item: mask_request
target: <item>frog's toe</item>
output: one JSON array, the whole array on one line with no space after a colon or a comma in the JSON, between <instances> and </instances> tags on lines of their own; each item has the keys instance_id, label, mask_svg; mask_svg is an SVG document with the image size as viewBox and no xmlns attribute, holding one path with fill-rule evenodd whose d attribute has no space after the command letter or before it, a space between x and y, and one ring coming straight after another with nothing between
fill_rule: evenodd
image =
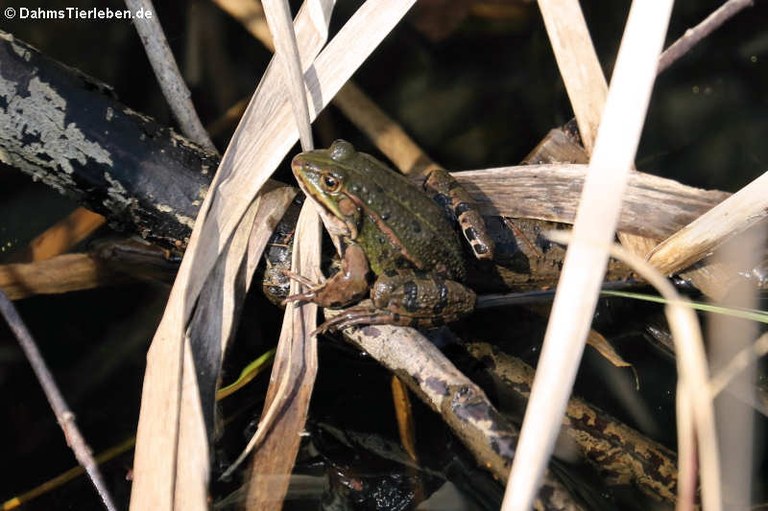
<instances>
[{"instance_id":1,"label":"frog's toe","mask_svg":"<svg viewBox=\"0 0 768 511\"><path fill-rule=\"evenodd\" d=\"M341 312L321 325L312 333L324 333L331 330L339 331L351 326L368 325L383 325L387 324L391 325L411 327L426 327L430 328L444 324L442 318L418 318L388 310L368 307L354 307Z\"/></svg>"},{"instance_id":2,"label":"frog's toe","mask_svg":"<svg viewBox=\"0 0 768 511\"><path fill-rule=\"evenodd\" d=\"M305 277L292 271L287 269L283 269L282 273L289 278L296 281L305 286L311 288L319 287L320 284L316 283Z\"/></svg>"},{"instance_id":3,"label":"frog's toe","mask_svg":"<svg viewBox=\"0 0 768 511\"><path fill-rule=\"evenodd\" d=\"M380 312L376 309L365 307L354 307L341 312L323 323L313 333L313 335L330 331L340 331L350 326L354 326L364 324L371 324L372 319L376 317L376 313Z\"/></svg>"},{"instance_id":4,"label":"frog's toe","mask_svg":"<svg viewBox=\"0 0 768 511\"><path fill-rule=\"evenodd\" d=\"M316 292L313 290L309 290L309 291L288 296L282 301L282 305L284 306L291 302L312 302L316 296Z\"/></svg>"}]
</instances>

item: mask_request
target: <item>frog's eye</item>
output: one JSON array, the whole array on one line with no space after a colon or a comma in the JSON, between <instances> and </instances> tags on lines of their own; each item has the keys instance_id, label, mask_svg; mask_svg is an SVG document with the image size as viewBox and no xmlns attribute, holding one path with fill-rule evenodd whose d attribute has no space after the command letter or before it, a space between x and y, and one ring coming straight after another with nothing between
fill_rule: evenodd
<instances>
[{"instance_id":1,"label":"frog's eye","mask_svg":"<svg viewBox=\"0 0 768 511\"><path fill-rule=\"evenodd\" d=\"M335 192L339 189L341 185L341 181L331 174L329 173L324 173L321 177L321 183L324 190L331 193Z\"/></svg>"}]
</instances>

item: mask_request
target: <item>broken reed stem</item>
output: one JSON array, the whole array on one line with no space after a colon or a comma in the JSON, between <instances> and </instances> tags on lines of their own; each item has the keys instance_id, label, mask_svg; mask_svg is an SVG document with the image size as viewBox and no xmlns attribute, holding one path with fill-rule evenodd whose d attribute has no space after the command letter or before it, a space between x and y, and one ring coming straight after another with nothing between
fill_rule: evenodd
<instances>
[{"instance_id":1,"label":"broken reed stem","mask_svg":"<svg viewBox=\"0 0 768 511\"><path fill-rule=\"evenodd\" d=\"M686 30L685 34L679 38L662 53L659 59L657 71L657 75L662 73L683 56L706 37L719 28L727 21L742 10L753 5L753 0L729 0L713 12L704 20L693 28Z\"/></svg>"},{"instance_id":2,"label":"broken reed stem","mask_svg":"<svg viewBox=\"0 0 768 511\"><path fill-rule=\"evenodd\" d=\"M0 265L0 289L12 300L17 300L39 294L57 294L80 290L88 289L120 282L126 280L126 276L110 269L95 257L88 254L65 254L41 261L30 263Z\"/></svg>"},{"instance_id":3,"label":"broken reed stem","mask_svg":"<svg viewBox=\"0 0 768 511\"><path fill-rule=\"evenodd\" d=\"M0 311L17 339L40 383L67 441L78 461L88 474L108 511L117 511L116 507L100 472L96 461L75 423L75 415L69 408L42 356L34 340L15 307L6 295L0 290Z\"/></svg>"},{"instance_id":4,"label":"broken reed stem","mask_svg":"<svg viewBox=\"0 0 768 511\"><path fill-rule=\"evenodd\" d=\"M768 199L765 194L768 189L768 172L765 172L740 190L657 245L647 256L648 261L663 273L668 275L684 269L704 258L736 235L765 220L768 215Z\"/></svg>"},{"instance_id":5,"label":"broken reed stem","mask_svg":"<svg viewBox=\"0 0 768 511\"><path fill-rule=\"evenodd\" d=\"M24 261L40 261L52 258L68 251L74 246L89 236L100 227L106 224L106 218L83 207L78 207L64 218L60 220L33 239L27 246Z\"/></svg>"},{"instance_id":6,"label":"broken reed stem","mask_svg":"<svg viewBox=\"0 0 768 511\"><path fill-rule=\"evenodd\" d=\"M198 116L191 99L191 94L181 75L162 28L155 8L150 0L125 0L126 7L136 12L140 9L153 14L151 16L141 19L134 17L134 25L139 35L164 96L168 102L182 132L194 142L211 151L216 152L215 147Z\"/></svg>"}]
</instances>

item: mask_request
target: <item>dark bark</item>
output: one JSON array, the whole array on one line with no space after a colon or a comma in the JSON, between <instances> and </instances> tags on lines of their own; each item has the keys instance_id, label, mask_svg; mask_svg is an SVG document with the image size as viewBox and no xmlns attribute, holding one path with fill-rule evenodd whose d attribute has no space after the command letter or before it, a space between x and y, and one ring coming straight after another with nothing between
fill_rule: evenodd
<instances>
[{"instance_id":1,"label":"dark bark","mask_svg":"<svg viewBox=\"0 0 768 511\"><path fill-rule=\"evenodd\" d=\"M0 161L18 169L72 197L87 207L106 216L113 227L138 233L151 240L178 247L185 246L200 205L219 161L218 156L205 151L152 119L131 110L116 100L109 87L51 59L7 33L0 32L0 127Z\"/></svg>"}]
</instances>

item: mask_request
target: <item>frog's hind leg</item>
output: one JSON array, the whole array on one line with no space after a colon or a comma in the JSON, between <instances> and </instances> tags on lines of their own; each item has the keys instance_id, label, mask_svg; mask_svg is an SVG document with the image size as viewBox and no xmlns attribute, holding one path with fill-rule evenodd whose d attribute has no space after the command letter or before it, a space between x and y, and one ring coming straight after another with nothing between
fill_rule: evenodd
<instances>
[{"instance_id":1,"label":"frog's hind leg","mask_svg":"<svg viewBox=\"0 0 768 511\"><path fill-rule=\"evenodd\" d=\"M347 309L324 323L315 332L344 329L349 326L387 324L420 328L433 328L459 319L473 311L476 299L475 292L459 283L434 274L412 271L402 271L381 275L374 284L370 292L371 300Z\"/></svg>"},{"instance_id":2,"label":"frog's hind leg","mask_svg":"<svg viewBox=\"0 0 768 511\"><path fill-rule=\"evenodd\" d=\"M477 205L464 188L451 174L441 167L431 167L422 172L424 179L423 188L431 197L447 211L450 217L455 218L463 235L477 259L482 260L492 260L494 253L494 242L488 231Z\"/></svg>"},{"instance_id":3,"label":"frog's hind leg","mask_svg":"<svg viewBox=\"0 0 768 511\"><path fill-rule=\"evenodd\" d=\"M476 301L476 294L461 283L433 274L414 271L403 271L383 275L378 278L371 290L370 296L375 308L388 310L402 317L418 321L418 326L429 326L430 321L435 326L456 320L472 312ZM396 324L405 324L403 320Z\"/></svg>"}]
</instances>

